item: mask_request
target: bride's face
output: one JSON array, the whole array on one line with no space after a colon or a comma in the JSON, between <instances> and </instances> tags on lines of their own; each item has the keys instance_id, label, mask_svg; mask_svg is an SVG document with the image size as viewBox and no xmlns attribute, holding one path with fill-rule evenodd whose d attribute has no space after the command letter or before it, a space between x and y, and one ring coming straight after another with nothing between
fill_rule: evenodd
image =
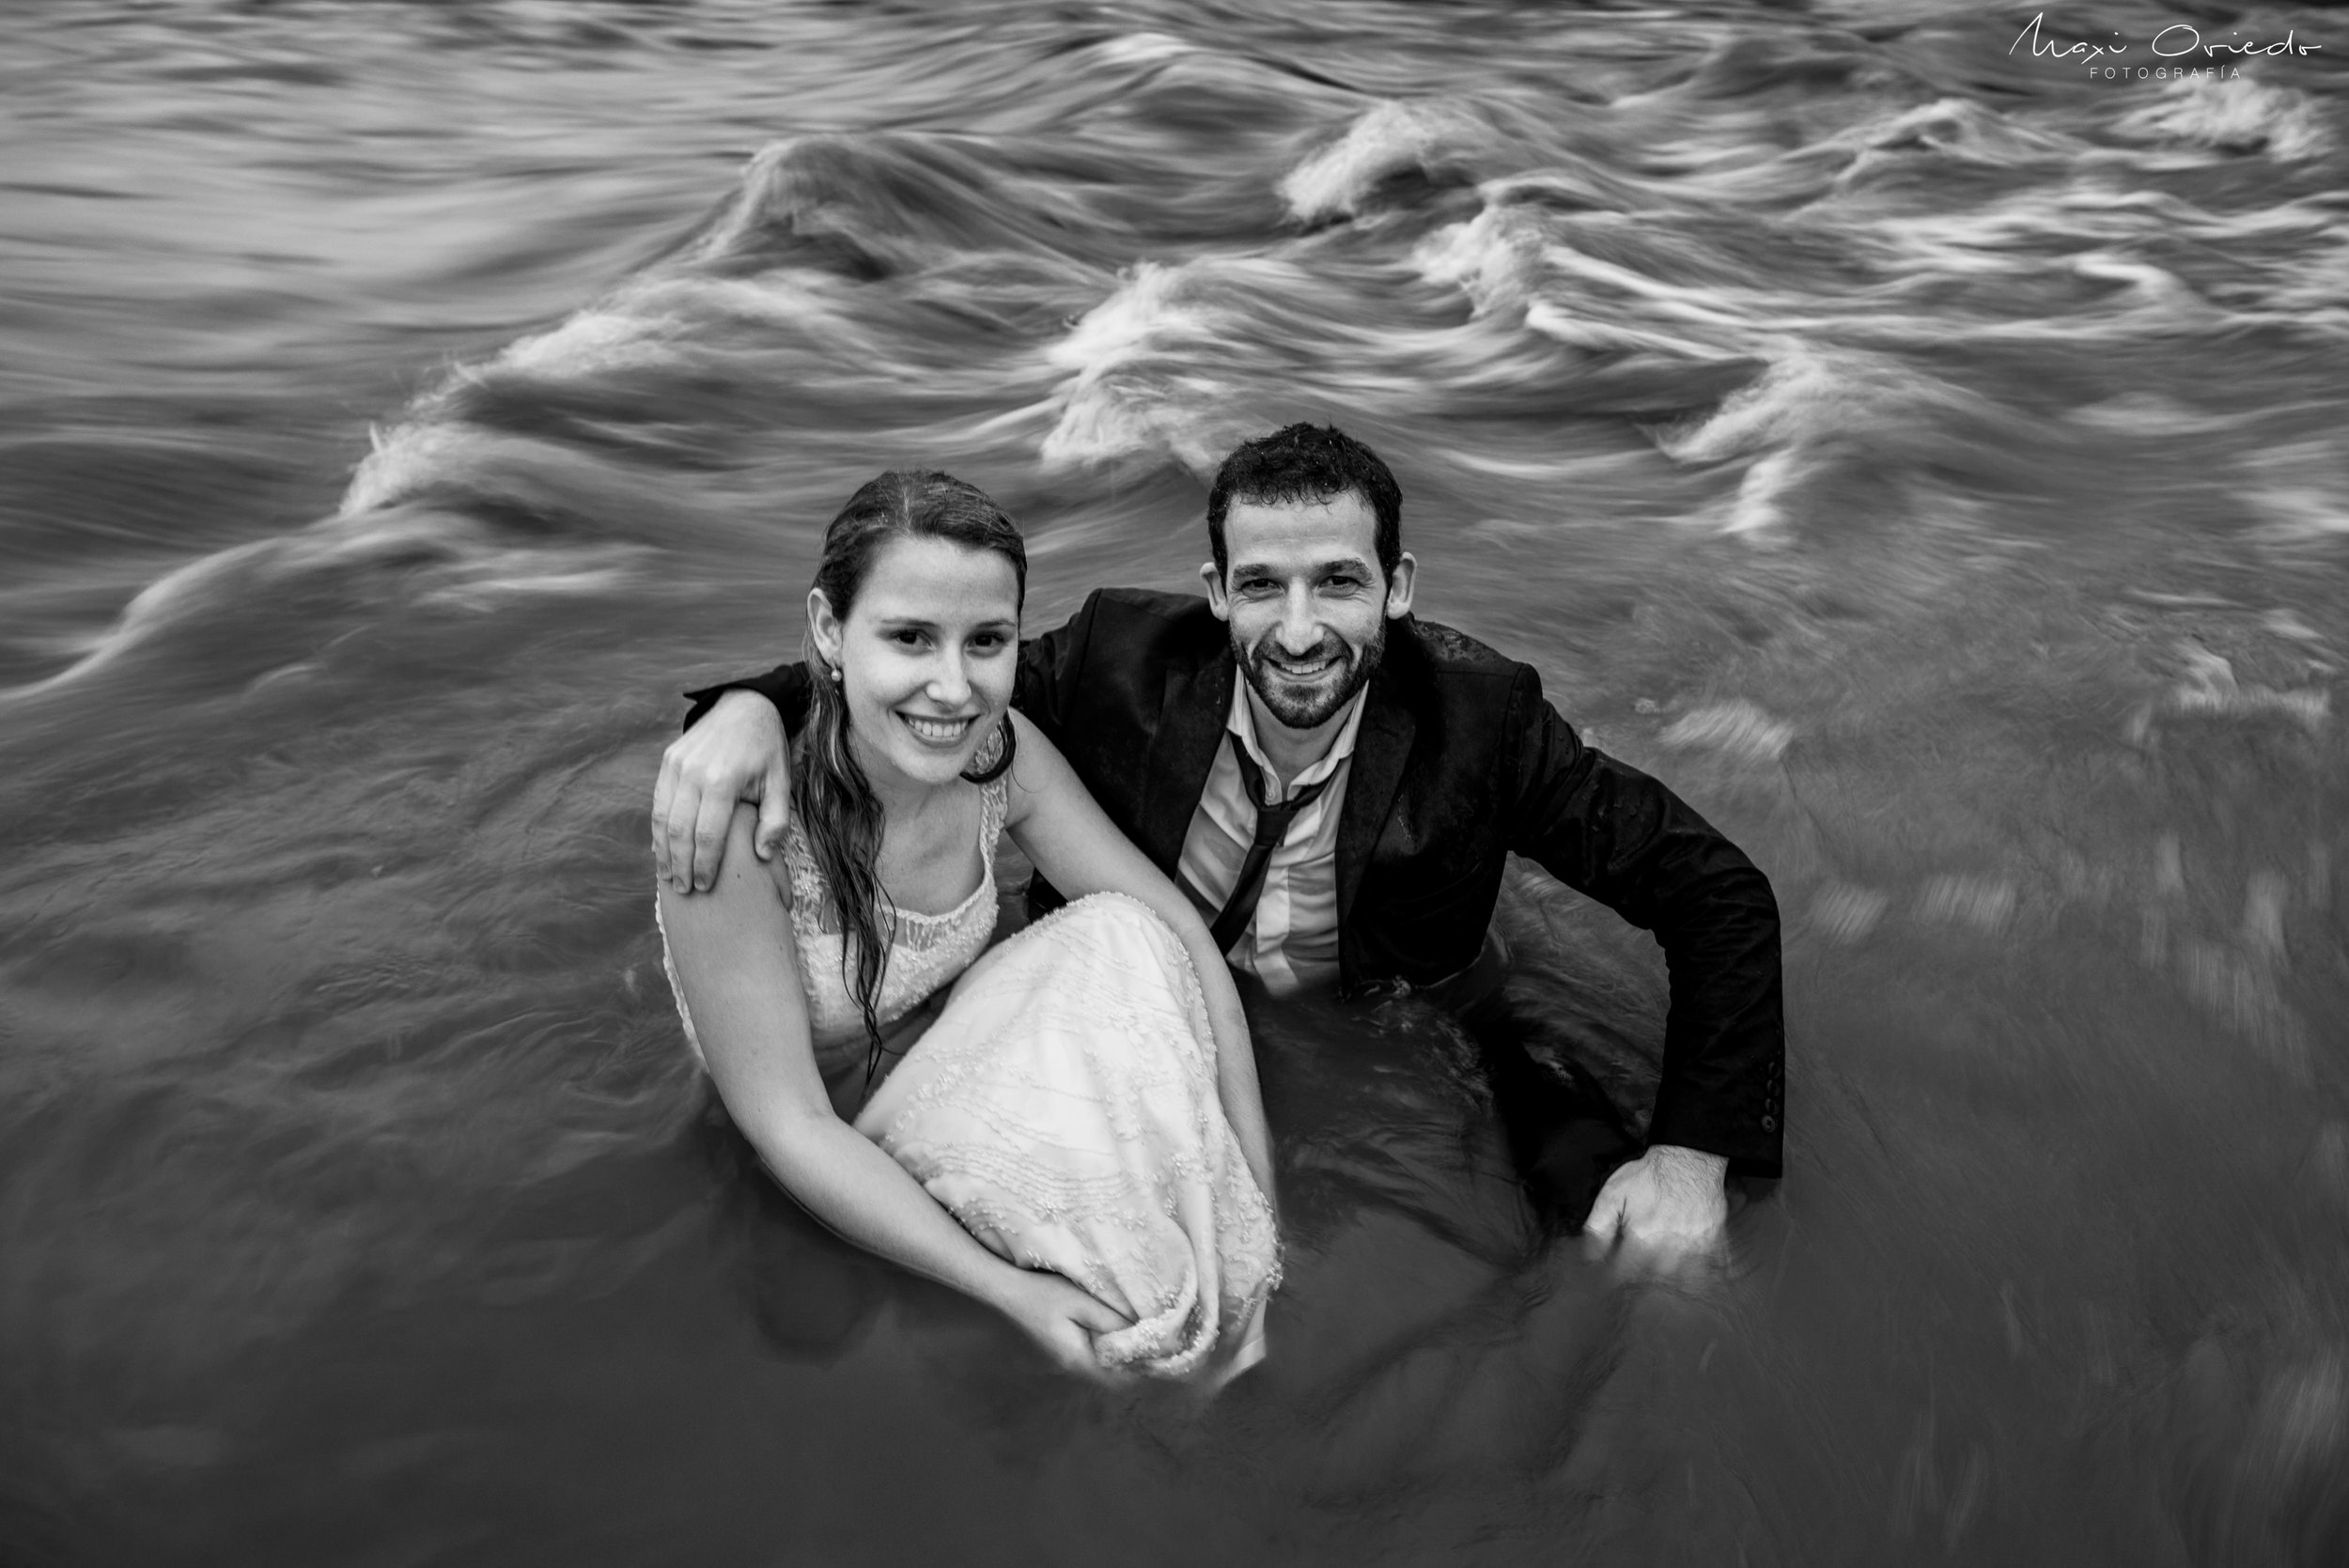
<instances>
[{"instance_id":1,"label":"bride's face","mask_svg":"<svg viewBox=\"0 0 2349 1568\"><path fill-rule=\"evenodd\" d=\"M926 785L947 784L964 770L1009 706L1016 676L1019 592L1012 564L1001 554L930 537L900 537L883 545L845 618L836 616L820 590L810 592L809 615L818 652L841 675L840 689L848 705L851 744L877 785L889 779Z\"/></svg>"}]
</instances>

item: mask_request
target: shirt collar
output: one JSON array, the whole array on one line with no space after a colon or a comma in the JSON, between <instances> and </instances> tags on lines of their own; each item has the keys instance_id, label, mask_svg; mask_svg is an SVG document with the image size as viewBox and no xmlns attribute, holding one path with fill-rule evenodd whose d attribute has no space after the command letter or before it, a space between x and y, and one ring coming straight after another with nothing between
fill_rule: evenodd
<instances>
[{"instance_id":1,"label":"shirt collar","mask_svg":"<svg viewBox=\"0 0 2349 1568\"><path fill-rule=\"evenodd\" d=\"M1331 777L1350 757L1355 748L1368 690L1367 683L1350 701L1346 718L1327 753L1292 780L1281 798L1284 800L1298 789ZM1237 671L1226 728L1260 767L1268 786L1277 787L1278 772L1259 744L1245 669Z\"/></svg>"}]
</instances>

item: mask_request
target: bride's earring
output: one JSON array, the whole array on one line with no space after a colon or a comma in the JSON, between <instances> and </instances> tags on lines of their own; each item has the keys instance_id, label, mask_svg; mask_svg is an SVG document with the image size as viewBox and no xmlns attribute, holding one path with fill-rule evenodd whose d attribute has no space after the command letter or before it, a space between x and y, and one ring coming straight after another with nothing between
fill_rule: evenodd
<instances>
[{"instance_id":1,"label":"bride's earring","mask_svg":"<svg viewBox=\"0 0 2349 1568\"><path fill-rule=\"evenodd\" d=\"M966 781L981 784L991 783L1008 769L1014 757L1016 743L1011 721L1007 713L996 729L975 753L970 765L960 775Z\"/></svg>"}]
</instances>

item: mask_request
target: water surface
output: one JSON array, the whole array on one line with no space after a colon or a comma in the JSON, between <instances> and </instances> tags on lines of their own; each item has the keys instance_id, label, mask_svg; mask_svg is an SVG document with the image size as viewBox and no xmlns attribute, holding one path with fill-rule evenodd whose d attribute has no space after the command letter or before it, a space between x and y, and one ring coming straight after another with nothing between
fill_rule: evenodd
<instances>
[{"instance_id":1,"label":"water surface","mask_svg":"<svg viewBox=\"0 0 2349 1568\"><path fill-rule=\"evenodd\" d=\"M1351 5L153 4L70 0L0 14L0 1557L11 1562L2338 1563L2349 1547L2349 1174L2339 665L2349 636L2349 226L2341 178L2349 24L2326 10L2080 6L2048 38L2129 41L2136 68L2163 26L2325 46L2222 75L2111 79L2012 44L2025 16L1965 7ZM1659 1282L1546 1245L1512 1189L1458 1040L1414 1007L1268 1009L1257 1027L1292 1234L1270 1363L1205 1412L1062 1382L983 1311L821 1237L754 1173L688 1064L657 959L644 806L681 686L790 654L821 523L881 466L941 465L997 494L1031 534L1037 628L1101 582L1192 586L1206 476L1233 440L1293 418L1336 419L1398 469L1424 613L1529 660L1589 738L1671 781L1770 873L1787 915L1789 1177L1735 1217L1721 1270ZM1501 911L1557 1034L1641 1111L1664 993L1653 944L1528 869Z\"/></svg>"}]
</instances>

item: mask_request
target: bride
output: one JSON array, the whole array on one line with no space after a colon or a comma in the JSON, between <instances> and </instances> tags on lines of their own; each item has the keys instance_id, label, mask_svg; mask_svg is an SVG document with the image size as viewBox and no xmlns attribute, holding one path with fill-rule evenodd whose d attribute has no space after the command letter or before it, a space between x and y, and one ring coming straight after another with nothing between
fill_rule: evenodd
<instances>
[{"instance_id":1,"label":"bride","mask_svg":"<svg viewBox=\"0 0 2349 1568\"><path fill-rule=\"evenodd\" d=\"M1053 745L1011 708L1027 561L1017 528L981 491L940 473L891 472L863 486L830 525L809 598L812 704L794 748L791 820L771 864L750 850L755 813L738 804L719 880L706 894L660 890L659 914L685 1031L734 1120L785 1189L843 1237L999 1308L1067 1369L1228 1376L1262 1355L1262 1306L1280 1275L1268 1146L1250 1040L1233 981L1190 900L1109 822ZM1073 903L993 949L996 840L1003 831Z\"/></svg>"}]
</instances>

